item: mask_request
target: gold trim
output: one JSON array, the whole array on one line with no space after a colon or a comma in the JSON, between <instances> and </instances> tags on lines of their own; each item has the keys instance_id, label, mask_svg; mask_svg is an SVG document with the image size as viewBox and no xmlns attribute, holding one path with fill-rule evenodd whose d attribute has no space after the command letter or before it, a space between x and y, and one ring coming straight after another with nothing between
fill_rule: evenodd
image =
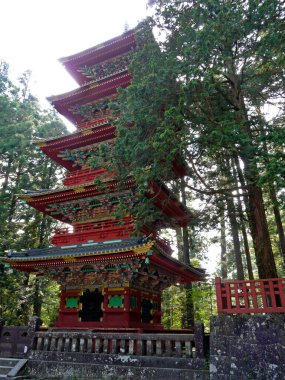
<instances>
[{"instance_id":1,"label":"gold trim","mask_svg":"<svg viewBox=\"0 0 285 380\"><path fill-rule=\"evenodd\" d=\"M81 134L85 135L89 135L93 133L94 131L91 129L88 129L80 131Z\"/></svg>"},{"instance_id":2,"label":"gold trim","mask_svg":"<svg viewBox=\"0 0 285 380\"><path fill-rule=\"evenodd\" d=\"M80 187L74 187L73 189L75 193L78 193L86 191L84 190L86 189L82 186L78 186Z\"/></svg>"},{"instance_id":3,"label":"gold trim","mask_svg":"<svg viewBox=\"0 0 285 380\"><path fill-rule=\"evenodd\" d=\"M154 242L153 241L149 241L146 245L142 246L138 246L134 247L133 252L134 250L134 254L138 255L142 254L147 253L150 248L154 245Z\"/></svg>"},{"instance_id":4,"label":"gold trim","mask_svg":"<svg viewBox=\"0 0 285 380\"><path fill-rule=\"evenodd\" d=\"M68 257L63 259L65 260L63 261L68 262L75 262L76 261L75 257Z\"/></svg>"},{"instance_id":5,"label":"gold trim","mask_svg":"<svg viewBox=\"0 0 285 380\"><path fill-rule=\"evenodd\" d=\"M20 197L24 199L26 201L31 201L33 198L31 196L27 195L20 195Z\"/></svg>"},{"instance_id":6,"label":"gold trim","mask_svg":"<svg viewBox=\"0 0 285 380\"><path fill-rule=\"evenodd\" d=\"M149 249L154 243L153 242L149 242L144 246L134 246L115 249L111 250L86 253L85 252L82 256L75 253L68 256L57 256L43 257L31 258L27 257L23 258L16 258L16 260L11 259L7 258L1 258L2 261L10 262L14 263L27 261L29 262L36 261L57 260L61 260L65 261L66 258L78 258L83 257L81 258L93 256L107 255L116 253L120 253L132 251L134 255L138 255L146 253Z\"/></svg>"},{"instance_id":7,"label":"gold trim","mask_svg":"<svg viewBox=\"0 0 285 380\"><path fill-rule=\"evenodd\" d=\"M33 141L33 144L39 146L41 148L42 147L46 147L48 144L45 142L40 141L36 142Z\"/></svg>"}]
</instances>

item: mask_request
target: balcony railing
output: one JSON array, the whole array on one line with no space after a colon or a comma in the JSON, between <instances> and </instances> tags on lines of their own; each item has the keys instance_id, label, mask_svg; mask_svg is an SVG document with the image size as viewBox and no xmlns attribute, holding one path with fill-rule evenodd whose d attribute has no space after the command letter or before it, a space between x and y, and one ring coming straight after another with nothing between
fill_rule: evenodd
<instances>
[{"instance_id":1,"label":"balcony railing","mask_svg":"<svg viewBox=\"0 0 285 380\"><path fill-rule=\"evenodd\" d=\"M240 280L222 282L218 276L215 281L216 288L217 304L218 313L234 314L249 313L247 314L258 313L285 313L285 278L252 280L238 281Z\"/></svg>"},{"instance_id":2,"label":"balcony railing","mask_svg":"<svg viewBox=\"0 0 285 380\"><path fill-rule=\"evenodd\" d=\"M129 238L134 229L133 222L129 219L126 218L124 224L120 224L116 221L107 221L94 223L90 223L83 225L76 225L72 228L57 229L55 234L51 240L52 244L57 246L73 244L80 244L85 243L88 241L100 241L118 239L125 238Z\"/></svg>"},{"instance_id":3,"label":"balcony railing","mask_svg":"<svg viewBox=\"0 0 285 380\"><path fill-rule=\"evenodd\" d=\"M107 122L107 118L110 117L115 117L109 109L105 109L107 110L102 110L96 114L92 120L87 120L89 121L82 122L77 125L77 129L80 130L98 126Z\"/></svg>"},{"instance_id":4,"label":"balcony railing","mask_svg":"<svg viewBox=\"0 0 285 380\"><path fill-rule=\"evenodd\" d=\"M202 338L198 335L195 340L195 334L149 334L145 333L141 334L135 333L114 333L98 332L94 333L74 332L35 332L33 350L40 351L76 352L80 353L111 354L129 355L150 356L185 357L189 358L204 357L203 344L194 341Z\"/></svg>"},{"instance_id":5,"label":"balcony railing","mask_svg":"<svg viewBox=\"0 0 285 380\"><path fill-rule=\"evenodd\" d=\"M101 169L93 170L89 168L85 168L80 170L69 172L68 174L64 180L64 185L67 186L73 186L90 182L94 181L97 178L102 178L102 174L103 176L105 172L106 174L106 170L102 168ZM108 174L106 178L111 178L112 174Z\"/></svg>"}]
</instances>

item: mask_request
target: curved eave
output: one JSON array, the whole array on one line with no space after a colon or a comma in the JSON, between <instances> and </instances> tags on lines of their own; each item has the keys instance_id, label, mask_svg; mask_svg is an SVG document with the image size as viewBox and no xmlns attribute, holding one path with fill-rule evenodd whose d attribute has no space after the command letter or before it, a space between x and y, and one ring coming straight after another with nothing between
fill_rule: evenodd
<instances>
[{"instance_id":1,"label":"curved eave","mask_svg":"<svg viewBox=\"0 0 285 380\"><path fill-rule=\"evenodd\" d=\"M25 199L26 203L39 211L51 216L56 219L63 221L65 221L64 217L59 213L55 215L54 211L52 215L47 209L49 204L66 202L99 195L107 193L112 193L118 191L118 188L123 189L133 188L135 185L133 179L129 179L122 181L111 180L107 179L104 188L99 190L93 182L85 183L76 186L63 188L47 191L42 191L20 195L21 198ZM191 218L190 212L185 208L182 205L178 200L172 199L166 191L168 189L164 186L158 190L154 188L155 193L148 197L154 199L154 204L166 215L171 219L174 225L186 226Z\"/></svg>"},{"instance_id":2,"label":"curved eave","mask_svg":"<svg viewBox=\"0 0 285 380\"><path fill-rule=\"evenodd\" d=\"M86 83L86 77L77 70L83 66L91 66L115 56L122 54L129 51L134 47L135 43L134 30L131 30L119 36L100 44L76 54L64 57L59 60L74 79L80 84Z\"/></svg>"},{"instance_id":3,"label":"curved eave","mask_svg":"<svg viewBox=\"0 0 285 380\"><path fill-rule=\"evenodd\" d=\"M123 88L127 87L130 83L131 79L131 75L127 73L111 79L110 79L98 84L96 83L89 84L72 91L59 95L46 98L52 103L58 112L67 118L71 122L76 124L82 122L82 116L78 115L74 115L69 109L73 106L78 105L85 105L92 102L95 102L103 98L117 94L117 88Z\"/></svg>"},{"instance_id":4,"label":"curved eave","mask_svg":"<svg viewBox=\"0 0 285 380\"><path fill-rule=\"evenodd\" d=\"M154 249L154 253L150 257L150 263L163 268L176 277L180 282L189 283L193 281L202 281L205 277L204 271L184 264L164 253L156 246L154 241L149 241L142 244L129 244L122 241L121 246L114 248L108 249L108 246L102 248L102 242L98 251L87 247L87 251L79 252L77 251L84 249L81 244L66 248L61 247L38 250L43 254L32 254L36 250L26 251L21 254L15 253L15 257L7 257L1 260L10 264L14 268L30 272L39 270L43 267L48 267L65 265L94 263L100 261L117 261L140 257L145 258L150 249Z\"/></svg>"},{"instance_id":5,"label":"curved eave","mask_svg":"<svg viewBox=\"0 0 285 380\"><path fill-rule=\"evenodd\" d=\"M28 201L35 200L39 201L44 200L48 197L60 197L61 194L70 193L70 192L78 194L78 198L84 197L86 192L87 192L91 189L97 189L93 182L88 182L71 187L64 187L56 189L48 190L42 190L29 193L25 194L19 194L18 196ZM102 193L106 193L107 189L109 192L113 187L114 189L123 184L127 185L130 184L134 184L134 181L131 179L129 179L119 182L115 180L108 180L104 181L106 186L102 192Z\"/></svg>"},{"instance_id":6,"label":"curved eave","mask_svg":"<svg viewBox=\"0 0 285 380\"><path fill-rule=\"evenodd\" d=\"M144 256L155 243L152 241L138 244L135 238L115 241L109 241L98 243L87 244L59 247L54 247L43 249L37 249L25 251L21 253L12 253L10 257L1 258L1 261L6 262L15 268L19 267L23 270L26 266L27 271L28 270L35 266L43 266L64 265L78 263L107 260L109 261L134 257Z\"/></svg>"},{"instance_id":7,"label":"curved eave","mask_svg":"<svg viewBox=\"0 0 285 380\"><path fill-rule=\"evenodd\" d=\"M40 265L54 264L59 265L69 263L81 262L87 260L89 261L93 259L96 261L102 259L106 260L106 255L121 254L118 256L112 258L115 259L125 257L125 254L130 257L129 253L132 253L132 256L138 256L145 255L146 252L140 252L138 253L135 251L137 247L136 246L132 247L128 247L119 249L107 249L103 251L97 252L96 251L87 253L77 254L76 253L72 254L69 253L65 255L55 255L51 254L47 256L38 257L8 258L0 259L3 261L8 263L12 265L26 263L24 264L32 263Z\"/></svg>"},{"instance_id":8,"label":"curved eave","mask_svg":"<svg viewBox=\"0 0 285 380\"><path fill-rule=\"evenodd\" d=\"M187 226L192 217L192 213L185 207L183 205L167 187L167 186L162 183L158 184L153 181L150 186L154 193L147 195L149 199L153 198L154 204L161 209L163 213L172 219L174 219L174 224L177 224L182 227Z\"/></svg>"},{"instance_id":9,"label":"curved eave","mask_svg":"<svg viewBox=\"0 0 285 380\"><path fill-rule=\"evenodd\" d=\"M152 263L169 270L173 275L180 277L180 281L184 283L189 283L193 281L203 281L206 275L204 270L200 269L187 265L168 255L164 253L160 252L160 254L155 254L150 257L150 260Z\"/></svg>"},{"instance_id":10,"label":"curved eave","mask_svg":"<svg viewBox=\"0 0 285 380\"><path fill-rule=\"evenodd\" d=\"M114 181L108 181L106 184L106 188L99 190L93 183L84 183L84 184L72 187L68 187L49 191L18 195L25 200L27 204L41 212L47 215L49 215L58 220L65 221L66 223L64 216L59 213L58 214L52 213L46 210L49 204L66 202L80 199L85 198L96 196L107 193L112 193L118 191L119 186L121 191L123 189L128 189L134 187L134 184L132 180L127 180L123 182L125 183Z\"/></svg>"},{"instance_id":11,"label":"curved eave","mask_svg":"<svg viewBox=\"0 0 285 380\"><path fill-rule=\"evenodd\" d=\"M72 161L63 160L62 158L58 156L60 152L67 149L72 150L91 145L100 143L104 141L109 141L115 138L115 130L117 129L106 120L100 124L91 126L90 128L79 131L74 132L74 133L47 140L34 141L33 143L39 147L45 154L60 165L71 171L79 168L74 166Z\"/></svg>"}]
</instances>

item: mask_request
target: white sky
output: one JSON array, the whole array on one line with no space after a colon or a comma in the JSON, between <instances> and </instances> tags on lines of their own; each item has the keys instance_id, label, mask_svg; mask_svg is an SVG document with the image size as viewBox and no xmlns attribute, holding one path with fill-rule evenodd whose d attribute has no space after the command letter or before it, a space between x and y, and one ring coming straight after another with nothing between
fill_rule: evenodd
<instances>
[{"instance_id":1,"label":"white sky","mask_svg":"<svg viewBox=\"0 0 285 380\"><path fill-rule=\"evenodd\" d=\"M72 55L123 33L126 22L131 29L146 16L146 6L147 0L50 0L0 0L1 19L0 28L0 60L5 60L10 66L10 75L13 80L18 77L26 70L30 69L32 73L31 86L32 93L38 97L45 107L49 104L44 100L47 96L59 94L73 89L78 86L58 61L60 57Z\"/></svg>"}]
</instances>

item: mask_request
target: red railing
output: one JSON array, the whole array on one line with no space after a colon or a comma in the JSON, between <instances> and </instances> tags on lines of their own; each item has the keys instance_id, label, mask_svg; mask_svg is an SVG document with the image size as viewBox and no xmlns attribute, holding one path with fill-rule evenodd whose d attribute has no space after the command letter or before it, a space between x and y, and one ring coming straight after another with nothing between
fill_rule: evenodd
<instances>
[{"instance_id":1,"label":"red railing","mask_svg":"<svg viewBox=\"0 0 285 380\"><path fill-rule=\"evenodd\" d=\"M109 109L105 109L107 110L101 110L90 120L83 122L81 122L77 124L77 128L78 130L82 130L93 127L99 126L108 122L108 117L112 117L115 118L115 117Z\"/></svg>"},{"instance_id":2,"label":"red railing","mask_svg":"<svg viewBox=\"0 0 285 380\"><path fill-rule=\"evenodd\" d=\"M270 279L250 280L238 281L240 280L222 282L218 276L215 280L217 301L217 305L218 313L234 314L247 313L251 314L254 313L285 313L285 278Z\"/></svg>"},{"instance_id":3,"label":"red railing","mask_svg":"<svg viewBox=\"0 0 285 380\"><path fill-rule=\"evenodd\" d=\"M78 124L77 125L77 129L80 130L93 127L99 126L105 124L107 121L106 117L103 117L102 115L98 115L100 116L89 121L82 122Z\"/></svg>"},{"instance_id":4,"label":"red railing","mask_svg":"<svg viewBox=\"0 0 285 380\"><path fill-rule=\"evenodd\" d=\"M94 181L97 177L102 179L102 175L106 173L106 169L102 168L95 170L90 169L92 168L85 168L75 171L69 172L64 180L64 185L67 186L72 186L81 184ZM109 173L105 175L108 178L110 178L114 175Z\"/></svg>"},{"instance_id":5,"label":"red railing","mask_svg":"<svg viewBox=\"0 0 285 380\"><path fill-rule=\"evenodd\" d=\"M85 243L89 241L100 241L118 239L129 238L134 229L133 223L131 219L125 217L125 224L118 224L118 221L106 221L102 223L89 223L85 225L74 226L73 228L67 228L57 229L55 235L51 239L51 243L57 246L61 246L73 244L81 244Z\"/></svg>"}]
</instances>

